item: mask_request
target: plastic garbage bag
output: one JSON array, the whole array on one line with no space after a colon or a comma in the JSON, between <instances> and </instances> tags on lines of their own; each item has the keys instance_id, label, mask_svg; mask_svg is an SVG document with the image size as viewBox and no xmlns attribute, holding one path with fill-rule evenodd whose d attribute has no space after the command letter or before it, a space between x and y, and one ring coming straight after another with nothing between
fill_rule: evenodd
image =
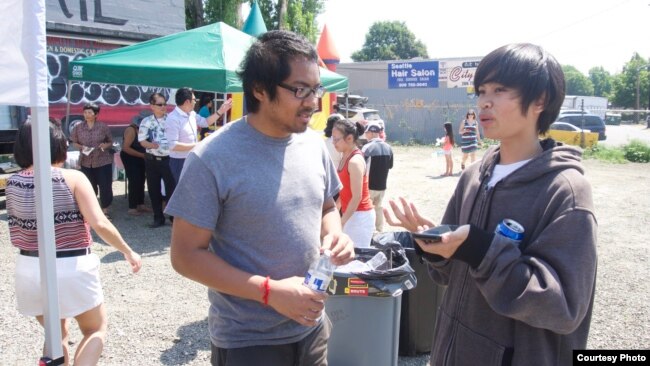
<instances>
[{"instance_id":1,"label":"plastic garbage bag","mask_svg":"<svg viewBox=\"0 0 650 366\"><path fill-rule=\"evenodd\" d=\"M372 286L392 296L400 296L404 290L411 290L417 286L417 280L414 269L411 267L405 251L401 244L397 240L387 238L383 239L380 234L376 235L371 244L372 248L356 248L357 259L365 262L373 258L376 254L378 250L383 252L387 256L389 266L381 266L377 269L358 272L351 273L365 281Z\"/></svg>"}]
</instances>

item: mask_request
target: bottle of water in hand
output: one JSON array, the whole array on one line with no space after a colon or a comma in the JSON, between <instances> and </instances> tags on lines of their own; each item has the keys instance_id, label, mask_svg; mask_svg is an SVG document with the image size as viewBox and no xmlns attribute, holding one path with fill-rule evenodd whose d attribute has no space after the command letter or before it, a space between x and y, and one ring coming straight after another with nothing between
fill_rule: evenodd
<instances>
[{"instance_id":1,"label":"bottle of water in hand","mask_svg":"<svg viewBox=\"0 0 650 366\"><path fill-rule=\"evenodd\" d=\"M324 250L323 254L315 261L311 265L305 277L304 285L315 291L323 292L326 291L333 276L336 266L331 261L331 250Z\"/></svg>"}]
</instances>

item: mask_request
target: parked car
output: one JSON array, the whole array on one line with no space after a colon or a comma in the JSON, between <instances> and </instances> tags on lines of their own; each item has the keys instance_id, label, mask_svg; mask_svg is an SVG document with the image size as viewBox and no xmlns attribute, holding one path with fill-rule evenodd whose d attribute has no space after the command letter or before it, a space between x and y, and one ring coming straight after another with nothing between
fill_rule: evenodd
<instances>
[{"instance_id":1,"label":"parked car","mask_svg":"<svg viewBox=\"0 0 650 366\"><path fill-rule=\"evenodd\" d=\"M384 122L380 115L378 110L366 108L364 105L368 101L368 97L365 97L357 95L337 95L337 103L340 109L340 113L346 118L352 121L361 123L364 127L370 121L375 121L380 125L385 128Z\"/></svg>"},{"instance_id":2,"label":"parked car","mask_svg":"<svg viewBox=\"0 0 650 366\"><path fill-rule=\"evenodd\" d=\"M559 142L572 145L581 146L584 131L584 147L588 148L597 144L599 138L598 133L585 129L584 130L569 123L563 122L555 122L550 125L549 130L543 137L550 137Z\"/></svg>"},{"instance_id":3,"label":"parked car","mask_svg":"<svg viewBox=\"0 0 650 366\"><path fill-rule=\"evenodd\" d=\"M565 122L573 125L579 128L587 129L593 132L597 132L599 136L598 140L606 140L606 127L604 122L602 118L596 115L591 114L587 113L563 113L558 116L557 122Z\"/></svg>"},{"instance_id":4,"label":"parked car","mask_svg":"<svg viewBox=\"0 0 650 366\"><path fill-rule=\"evenodd\" d=\"M619 125L621 124L622 116L620 113L615 113L607 112L605 116L605 124L608 125Z\"/></svg>"},{"instance_id":5,"label":"parked car","mask_svg":"<svg viewBox=\"0 0 650 366\"><path fill-rule=\"evenodd\" d=\"M340 112L343 116L352 121L357 122L361 122L365 125L370 121L377 121L381 126L385 125L377 110L373 109L363 108L353 108L340 107Z\"/></svg>"},{"instance_id":6,"label":"parked car","mask_svg":"<svg viewBox=\"0 0 650 366\"><path fill-rule=\"evenodd\" d=\"M589 114L591 113L587 110L571 109L561 109L559 113L559 117L560 116L568 114L582 114L583 112L587 114Z\"/></svg>"}]
</instances>

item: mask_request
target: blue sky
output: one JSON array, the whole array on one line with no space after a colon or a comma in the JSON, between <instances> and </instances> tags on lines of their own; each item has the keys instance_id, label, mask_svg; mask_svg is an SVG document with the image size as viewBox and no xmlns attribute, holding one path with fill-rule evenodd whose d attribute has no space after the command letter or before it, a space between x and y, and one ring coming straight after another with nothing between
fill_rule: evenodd
<instances>
[{"instance_id":1,"label":"blue sky","mask_svg":"<svg viewBox=\"0 0 650 366\"><path fill-rule=\"evenodd\" d=\"M561 64L574 66L586 74L591 67L602 66L611 73L620 72L624 64L637 52L646 59L650 58L650 0L490 0L439 1L413 0L325 0L326 11L318 18L320 27L326 24L334 40L342 62L351 62L350 54L362 47L369 27L376 21L393 20L405 21L408 28L426 45L431 58L483 56L499 46L513 42L529 42L541 45L554 55Z\"/></svg>"}]
</instances>

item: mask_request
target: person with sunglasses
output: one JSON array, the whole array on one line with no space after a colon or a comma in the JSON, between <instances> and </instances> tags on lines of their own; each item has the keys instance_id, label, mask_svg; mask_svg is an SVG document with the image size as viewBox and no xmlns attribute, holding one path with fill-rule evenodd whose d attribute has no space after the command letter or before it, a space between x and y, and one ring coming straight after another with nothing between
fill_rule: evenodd
<instances>
[{"instance_id":1,"label":"person with sunglasses","mask_svg":"<svg viewBox=\"0 0 650 366\"><path fill-rule=\"evenodd\" d=\"M140 124L138 132L138 140L143 147L146 148L145 157L145 166L147 186L154 216L150 228L157 228L165 225L165 217L163 211L163 201L169 200L163 198L161 180L164 182L166 198L170 197L174 191L176 183L171 171L169 163L169 144L165 133L167 112L166 107L166 98L161 93L155 92L150 97L150 107L153 113L149 116L144 118Z\"/></svg>"},{"instance_id":2,"label":"person with sunglasses","mask_svg":"<svg viewBox=\"0 0 650 366\"><path fill-rule=\"evenodd\" d=\"M461 135L461 149L462 153L461 170L465 170L465 164L469 155L471 164L474 162L476 157L476 151L481 141L480 133L475 111L471 108L467 113L465 119L460 124L459 132Z\"/></svg>"},{"instance_id":3,"label":"person with sunglasses","mask_svg":"<svg viewBox=\"0 0 650 366\"><path fill-rule=\"evenodd\" d=\"M321 84L316 49L304 37L288 31L270 31L260 36L247 52L240 72L248 114L207 137L190 152L178 185L165 211L175 217L172 233L170 255L172 266L180 274L208 287L210 304L208 319L213 365L245 366L250 365L327 365L327 342L332 324L324 311L325 294L303 286L305 273L325 249L331 250L333 264L342 265L354 259L354 249L350 238L342 232L341 220L333 197L342 187L321 136L307 128L325 91Z\"/></svg>"}]
</instances>

